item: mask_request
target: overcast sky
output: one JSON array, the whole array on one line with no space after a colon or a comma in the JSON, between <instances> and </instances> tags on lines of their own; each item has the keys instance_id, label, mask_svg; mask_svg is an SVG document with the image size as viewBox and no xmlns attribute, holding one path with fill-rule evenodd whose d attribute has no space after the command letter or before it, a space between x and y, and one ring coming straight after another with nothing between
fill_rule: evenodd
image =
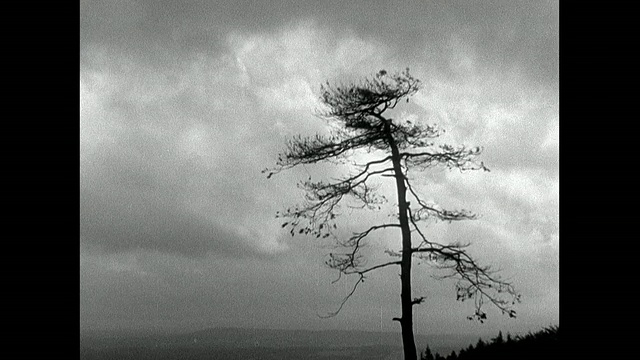
<instances>
[{"instance_id":1,"label":"overcast sky","mask_svg":"<svg viewBox=\"0 0 640 360\"><path fill-rule=\"evenodd\" d=\"M289 135L322 132L327 125L316 117L320 83L358 80L384 69L392 73L408 67L424 86L398 114L445 128L447 142L486 148L481 158L492 172L463 173L437 169L413 175L424 197L445 207L471 209L482 216L473 222L430 225L426 233L442 242L471 241L470 252L482 262L502 270L524 296L514 320L490 308L488 322L481 325L465 319L473 311L472 304L455 302L454 283L435 281L430 266L414 265L414 296L426 296L427 301L416 309L415 320L418 333L486 333L527 331L558 323L559 233L558 1L309 1L81 0L80 57L80 320L82 328L195 329L218 326L306 329L400 330L393 317L400 316L399 269L388 268L372 273L337 318L321 319L316 315L334 311L356 278L346 278L332 285L337 274L322 265L332 243L302 236L291 237L274 214L304 199L295 182L312 174L321 179L328 169L298 168L267 180L260 170L273 166ZM370 236L369 265L388 260L383 250L400 248L400 234L392 231ZM343 234L366 229L380 214L344 212L348 221ZM334 168L327 171L338 175L346 169Z\"/></svg>"}]
</instances>

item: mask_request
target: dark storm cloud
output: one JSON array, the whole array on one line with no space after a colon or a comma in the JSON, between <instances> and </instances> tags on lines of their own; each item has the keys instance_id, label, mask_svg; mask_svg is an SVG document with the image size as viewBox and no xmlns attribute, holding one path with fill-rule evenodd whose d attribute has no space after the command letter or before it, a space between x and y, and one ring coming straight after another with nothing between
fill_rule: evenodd
<instances>
[{"instance_id":1,"label":"dark storm cloud","mask_svg":"<svg viewBox=\"0 0 640 360\"><path fill-rule=\"evenodd\" d=\"M210 251L236 257L247 255L255 250L241 236L208 221L202 220L186 213L170 202L162 202L153 196L135 195L136 189L130 189L129 198L119 201L112 199L105 199L100 195L83 189L80 195L81 227L81 240L89 244L98 245L105 251L123 252L140 249L155 250L171 253L178 253L193 256L201 256Z\"/></svg>"},{"instance_id":2,"label":"dark storm cloud","mask_svg":"<svg viewBox=\"0 0 640 360\"><path fill-rule=\"evenodd\" d=\"M262 179L259 167L247 164L260 159L259 154L246 158L254 144L237 142L233 122L217 126L202 124L196 116L210 112L210 108L201 108L194 93L181 94L175 97L152 85L155 78L134 64L124 74L108 76L103 85L94 85L101 95L92 98L91 105L81 109L82 118L81 125L81 243L98 245L103 251L116 252L144 249L194 256L204 256L208 252L235 257L265 255L264 251L258 250L260 240L249 232L239 233L237 228L255 213L259 189L252 183L258 178ZM130 85L135 83L146 84L141 89ZM190 94L191 101L185 102L180 99ZM169 82L166 90L176 82ZM189 120L192 113L196 120ZM217 114L223 116L224 110Z\"/></svg>"},{"instance_id":3,"label":"dark storm cloud","mask_svg":"<svg viewBox=\"0 0 640 360\"><path fill-rule=\"evenodd\" d=\"M184 207L182 194L189 190L180 182L178 174L186 175L194 171L187 165L174 161L162 160L148 152L162 153L163 149L157 143L155 147L143 142L143 154L147 151L147 156L139 156L126 146L118 149L103 148L103 153L94 157L91 165L84 165L83 172L92 174L83 178L80 195L80 219L81 241L89 244L100 245L102 249L109 251L124 251L140 249L155 250L201 256L210 251L236 256L254 252L254 248L241 236L229 228L225 228L216 222L191 213ZM209 201L220 206L225 206L226 198L213 198ZM128 142L129 147L139 142Z\"/></svg>"},{"instance_id":4,"label":"dark storm cloud","mask_svg":"<svg viewBox=\"0 0 640 360\"><path fill-rule=\"evenodd\" d=\"M390 47L400 63L419 64L434 68L440 74L454 77L447 65L449 43L452 37L459 38L476 52L480 63L495 72L508 71L515 67L525 72L530 80L549 86L557 82L558 70L558 2L550 1L437 1L416 0L403 2L373 1L331 2L331 6L316 8L317 12L329 23L335 26L354 28L361 36L378 39ZM342 9L337 12L329 9Z\"/></svg>"},{"instance_id":5,"label":"dark storm cloud","mask_svg":"<svg viewBox=\"0 0 640 360\"><path fill-rule=\"evenodd\" d=\"M451 37L458 37L477 53L479 61L496 72L509 71L515 67L525 72L530 80L551 86L558 81L558 1L435 1L421 0L390 2L385 0L371 1L239 1L85 1L81 2L81 50L96 46L114 47L129 55L142 57L151 63L176 62L194 52L219 52L224 45L224 34L232 31L267 32L296 19L312 19L322 27L338 32L352 30L365 39L374 39L391 47L394 59L401 63L414 64L426 63L440 73L453 76L447 66L447 50Z\"/></svg>"}]
</instances>

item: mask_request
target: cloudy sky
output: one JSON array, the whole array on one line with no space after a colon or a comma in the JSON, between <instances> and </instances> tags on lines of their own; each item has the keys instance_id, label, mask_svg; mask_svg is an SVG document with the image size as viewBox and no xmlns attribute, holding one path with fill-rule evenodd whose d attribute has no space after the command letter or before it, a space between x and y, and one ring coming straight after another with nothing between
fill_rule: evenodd
<instances>
[{"instance_id":1,"label":"cloudy sky","mask_svg":"<svg viewBox=\"0 0 640 360\"><path fill-rule=\"evenodd\" d=\"M426 296L427 302L416 309L415 320L418 333L486 333L527 331L558 323L559 233L558 1L377 1L107 0L81 0L80 55L80 320L82 329L136 328L184 330L218 326L305 329L351 329L400 331L393 317L400 315L398 269L388 268L372 273L337 318L321 319L316 315L334 311L356 278L330 284L337 274L322 265L333 244L302 236L291 237L273 214L303 200L296 182L310 175L337 174L349 169L297 168L267 180L260 170L273 166L289 135L323 132L327 124L315 117L321 83L355 81L383 69L393 73L409 67L413 75L422 80L423 88L399 112L400 116L437 124L448 131L443 141L486 148L481 158L492 172L462 173L438 169L413 175L425 198L449 208L468 208L482 215L477 221L430 225L426 233L442 242L471 241L469 251L483 263L493 265L523 293L517 319L509 319L490 309L488 322L481 325L465 320L473 305L455 301L454 283L434 281L429 266L414 266L414 296ZM384 250L400 248L399 234L391 231L372 235L367 250L370 264L387 260ZM345 212L344 234L368 228L381 214Z\"/></svg>"}]
</instances>

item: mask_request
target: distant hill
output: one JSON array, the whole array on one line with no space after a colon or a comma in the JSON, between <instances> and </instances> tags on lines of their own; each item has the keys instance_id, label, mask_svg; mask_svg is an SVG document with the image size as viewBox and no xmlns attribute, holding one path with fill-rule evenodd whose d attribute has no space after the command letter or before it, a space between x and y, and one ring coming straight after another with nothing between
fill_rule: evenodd
<instances>
[{"instance_id":1,"label":"distant hill","mask_svg":"<svg viewBox=\"0 0 640 360\"><path fill-rule=\"evenodd\" d=\"M80 337L80 358L84 360L115 359L194 359L265 359L318 359L372 359L389 360L402 358L402 342L400 333L393 333L358 331L333 331L281 330L225 328L213 328L189 333L175 334L161 334L121 332L95 332L85 331ZM448 353L477 340L477 336L461 335L416 335L418 349L428 346L442 353Z\"/></svg>"}]
</instances>

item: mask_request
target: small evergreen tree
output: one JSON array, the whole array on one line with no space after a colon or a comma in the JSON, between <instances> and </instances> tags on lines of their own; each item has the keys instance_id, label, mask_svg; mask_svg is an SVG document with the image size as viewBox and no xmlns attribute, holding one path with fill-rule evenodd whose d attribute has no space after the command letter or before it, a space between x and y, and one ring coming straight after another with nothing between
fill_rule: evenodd
<instances>
[{"instance_id":1,"label":"small evergreen tree","mask_svg":"<svg viewBox=\"0 0 640 360\"><path fill-rule=\"evenodd\" d=\"M428 345L424 353L421 357L421 360L434 360L434 357L431 350L429 346Z\"/></svg>"},{"instance_id":2,"label":"small evergreen tree","mask_svg":"<svg viewBox=\"0 0 640 360\"><path fill-rule=\"evenodd\" d=\"M509 333L505 342L501 332L490 342L485 342L480 338L475 347L471 344L465 349L461 349L458 356L454 351L448 356L444 358L436 354L435 359L458 360L471 360L480 359L503 360L510 360L515 359L520 360L550 358L571 358L569 357L564 357L559 346L558 330L558 326L552 326L537 332L530 332L524 335L519 335L512 338Z\"/></svg>"}]
</instances>

